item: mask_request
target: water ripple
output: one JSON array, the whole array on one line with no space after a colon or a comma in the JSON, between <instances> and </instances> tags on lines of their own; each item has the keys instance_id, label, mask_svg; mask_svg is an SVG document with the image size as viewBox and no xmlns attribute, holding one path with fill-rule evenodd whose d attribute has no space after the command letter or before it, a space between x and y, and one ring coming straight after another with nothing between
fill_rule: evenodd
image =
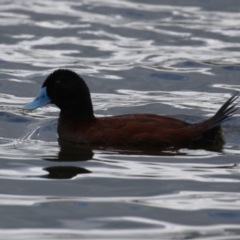
<instances>
[{"instance_id":1,"label":"water ripple","mask_svg":"<svg viewBox=\"0 0 240 240\"><path fill-rule=\"evenodd\" d=\"M227 49L240 47L237 41L229 42L218 39L214 36L210 38L196 36L191 30L198 31L235 37L239 36L239 24L240 14L231 12L213 12L205 11L198 7L187 7L149 4L143 3L139 4L127 1L115 1L109 5L109 1L82 1L78 3L74 1L59 1L57 5L47 1L35 1L27 2L19 1L13 4L9 1L5 1L1 8L0 15L0 25L5 26L21 25L46 29L79 29L76 37L50 36L37 38L32 34L24 34L8 36L15 39L15 44L0 44L1 58L5 61L22 62L40 67L47 67L72 66L77 60L78 66L87 67L82 69L83 73L95 73L105 69L113 71L117 69L125 70L140 65L147 68L153 68L160 71L165 68L173 71L198 72L209 74L209 68L204 67L197 69L184 67L180 68L174 66L185 59L194 59L202 63L223 64L231 62L239 63L240 58L239 51L229 52ZM112 29L106 29L106 25L116 29L123 29L131 31L142 31L146 33L164 35L173 37L174 41L163 46L155 41L145 38L125 36ZM105 57L89 57L80 51L81 47L91 47L103 53L106 51ZM126 13L131 10L154 14L151 19L145 20ZM104 7L108 9L111 4L111 9L121 9L119 13L107 15L94 11ZM45 21L37 21L32 17L32 13L39 14L45 13L49 19ZM54 12L54 16L62 15L71 18L70 22L50 19ZM74 50L60 49L61 44L76 45ZM104 31L91 28L96 24L104 26ZM57 46L57 51L52 48L50 52L47 46ZM81 62L75 55L81 56ZM194 49L190 46L189 42L194 45ZM80 11L81 7L88 11ZM31 14L25 10L31 9ZM179 47L178 41L181 41L181 47ZM21 14L15 12L21 10Z\"/></svg>"},{"instance_id":2,"label":"water ripple","mask_svg":"<svg viewBox=\"0 0 240 240\"><path fill-rule=\"evenodd\" d=\"M238 240L240 236L238 231L240 226L236 224L234 225L230 225L226 224L210 226L197 226L199 231L195 231L196 227L194 226L175 225L165 222L155 221L149 221L149 219L133 218L128 217L119 220L130 222L129 223L135 222L144 223L148 225L150 224L155 227L148 229L136 229L132 230L124 229L114 229L106 231L105 229L97 229L89 231L89 229L85 230L65 229L52 228L40 229L21 229L1 230L1 235L6 239L32 239L36 240L47 239L57 239L61 238L66 239L77 239L81 238L88 239L112 239L117 237L117 239L145 239L151 237L151 239L159 239L159 237L163 238L167 240L174 239L192 239L196 238L200 240L226 240L224 239L233 240ZM95 221L89 220L89 225L92 221L92 225L101 225L101 222L107 220L110 222L116 222L116 219L112 218L107 219L99 219ZM72 225L75 223L71 223Z\"/></svg>"},{"instance_id":3,"label":"water ripple","mask_svg":"<svg viewBox=\"0 0 240 240\"><path fill-rule=\"evenodd\" d=\"M224 193L222 192L199 192L183 191L176 194L161 195L157 196L141 197L142 196L123 197L119 196L115 197L76 197L72 196L68 197L64 196L25 196L0 194L0 205L19 206L33 206L36 204L41 204L55 202L82 202L82 203L86 202L95 203L93 202L102 203L128 203L137 205L150 206L157 208L165 208L174 210L191 211L201 210L208 209L221 209L226 211L231 210L239 209L240 205L239 197L240 197L239 193L233 192Z\"/></svg>"}]
</instances>

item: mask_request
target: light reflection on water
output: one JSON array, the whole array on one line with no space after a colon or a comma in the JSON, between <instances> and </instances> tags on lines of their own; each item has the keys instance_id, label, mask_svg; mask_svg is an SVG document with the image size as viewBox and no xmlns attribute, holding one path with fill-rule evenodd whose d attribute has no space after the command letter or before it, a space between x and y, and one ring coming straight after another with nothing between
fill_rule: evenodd
<instances>
[{"instance_id":1,"label":"light reflection on water","mask_svg":"<svg viewBox=\"0 0 240 240\"><path fill-rule=\"evenodd\" d=\"M89 232L89 230L80 230L70 229L72 230L64 229L66 230L58 229L48 229L44 230L36 229L23 229L14 231L4 230L1 235L7 239L14 239L24 237L28 239L56 239L62 237L68 239L78 239L84 237L84 239L113 239L116 235L120 239L124 239L128 238L133 239L145 239L150 236L154 236L150 239L159 239L159 236L161 236L165 239L195 239L193 238L215 240L217 235L222 235L218 239L224 240L225 239L234 240L239 238L239 236L234 236L236 231L237 233L240 225L220 225L211 227L205 226L199 227L199 231L196 231L194 227L189 227L181 225L174 225L163 222L149 221L149 219L123 218L123 220L129 223L134 222L146 223L146 225L152 225L155 227L151 229L136 229L136 232L131 232L128 230L108 230L110 231L96 229L96 230ZM99 226L103 219L99 219L93 222L89 221L88 224L94 227ZM116 219L109 218L111 219L104 219L104 221L108 221L112 222ZM66 222L70 225L74 225L74 222Z\"/></svg>"},{"instance_id":2,"label":"light reflection on water","mask_svg":"<svg viewBox=\"0 0 240 240\"><path fill-rule=\"evenodd\" d=\"M204 118L212 116L234 91L239 91L240 33L240 4L230 0L225 6L225 2L219 1L219 7L211 1L192 1L186 6L174 3L162 4L153 0L147 2L114 0L62 1L41 0L25 1L14 1L6 0L1 3L0 12L0 84L1 88L0 99L0 211L0 234L2 239L101 239L240 239L239 169L240 139L239 112L228 122L223 125L226 143L222 151L212 151L205 149L185 149L148 152L141 150L133 150L76 146L61 143L57 135L57 119L59 111L55 106L50 105L32 112L21 111L22 106L35 96L47 75L57 68L70 68L82 75L90 87L94 106L97 116L103 116L136 112L143 112L170 115L191 122L198 122Z\"/></svg>"},{"instance_id":3,"label":"light reflection on water","mask_svg":"<svg viewBox=\"0 0 240 240\"><path fill-rule=\"evenodd\" d=\"M217 39L214 35L210 38L211 34L217 34L226 36L239 37L239 23L240 13L205 11L198 7L155 5L143 3L139 4L126 1L115 1L113 5L108 1L101 1L73 2L62 1L55 4L50 1L43 1L40 5L38 1L25 2L19 1L10 5L7 0L0 12L0 26L14 26L18 25L29 26L29 31L7 36L14 39L14 44L0 43L1 57L4 61L29 63L33 66L46 67L72 66L77 61L79 66L83 66L82 73L95 73L105 69L111 71L131 69L136 66L149 67L157 70L166 69L179 71L173 66L186 59L219 64L239 61L239 51L229 51L228 48L240 48L239 42L235 41L231 42L222 40L222 36ZM54 29L66 30L73 29L70 36L53 36ZM93 52L99 52L100 56L82 56L83 47L93 48ZM209 68L204 67L197 69L184 67L181 71L207 73ZM33 16L44 12L47 16L47 21L40 20L36 21ZM50 29L45 36L37 36L34 27L39 30ZM162 35L164 44L158 43L158 39L144 37L151 34L155 36ZM112 14L101 13L101 7L111 11ZM144 14L153 14L148 20L144 19ZM70 20L60 21L61 14ZM201 31L203 36L196 35L196 31ZM94 24L102 25L99 31ZM81 56L80 62L74 54ZM142 12L143 16L138 16L138 11ZM168 37L172 37L172 41L166 41ZM133 31L137 37L131 36ZM126 34L121 34L123 28ZM181 46L177 42L180 38ZM30 13L24 11L30 9ZM15 12L21 10L21 14ZM51 17L54 12L55 18ZM100 13L95 12L99 9Z\"/></svg>"}]
</instances>

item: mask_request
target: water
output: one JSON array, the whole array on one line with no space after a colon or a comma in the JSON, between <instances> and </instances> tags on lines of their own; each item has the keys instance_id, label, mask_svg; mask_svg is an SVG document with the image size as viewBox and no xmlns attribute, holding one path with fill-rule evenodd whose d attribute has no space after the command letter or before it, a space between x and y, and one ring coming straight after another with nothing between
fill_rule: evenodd
<instances>
[{"instance_id":1,"label":"water","mask_svg":"<svg viewBox=\"0 0 240 240\"><path fill-rule=\"evenodd\" d=\"M215 0L167 1L162 0L138 1L109 0L55 1L49 0L15 1L5 0L0 3L0 173L0 239L194 239L231 240L240 238L240 177L239 112L229 121L223 125L226 142L223 151L211 151L204 149L182 149L178 151L148 152L119 149L86 147L64 144L59 140L56 131L58 109L50 105L30 113L22 111L21 107L35 96L47 75L57 68L70 68L83 76L91 90L95 111L98 116L102 116L141 112L169 115L194 123L214 114L217 110L235 90L240 90L239 80L240 72L240 2Z\"/></svg>"}]
</instances>

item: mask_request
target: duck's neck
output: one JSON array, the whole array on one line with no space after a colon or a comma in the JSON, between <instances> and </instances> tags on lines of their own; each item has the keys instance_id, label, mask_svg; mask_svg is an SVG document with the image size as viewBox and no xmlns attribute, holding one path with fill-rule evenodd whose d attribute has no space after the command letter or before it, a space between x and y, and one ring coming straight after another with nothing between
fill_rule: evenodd
<instances>
[{"instance_id":1,"label":"duck's neck","mask_svg":"<svg viewBox=\"0 0 240 240\"><path fill-rule=\"evenodd\" d=\"M96 118L95 117L93 111L93 107L87 106L87 107L83 105L81 106L77 105L75 106L70 107L72 108L61 109L60 114L60 118L62 118L74 121L83 122L87 122L92 120Z\"/></svg>"}]
</instances>

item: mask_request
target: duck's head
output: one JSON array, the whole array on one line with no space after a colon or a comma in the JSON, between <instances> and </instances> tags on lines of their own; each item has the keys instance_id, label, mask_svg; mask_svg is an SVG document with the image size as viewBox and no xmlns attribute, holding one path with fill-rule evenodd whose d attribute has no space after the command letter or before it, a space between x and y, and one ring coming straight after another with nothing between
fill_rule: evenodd
<instances>
[{"instance_id":1,"label":"duck's head","mask_svg":"<svg viewBox=\"0 0 240 240\"><path fill-rule=\"evenodd\" d=\"M49 103L55 104L61 110L61 114L71 119L82 120L90 120L94 118L93 109L90 93L89 89L85 82L79 75L72 71L64 69L59 69L50 74L45 81L42 86L42 87L34 100L26 105L25 105L23 109L28 110L32 110L45 105Z\"/></svg>"}]
</instances>

